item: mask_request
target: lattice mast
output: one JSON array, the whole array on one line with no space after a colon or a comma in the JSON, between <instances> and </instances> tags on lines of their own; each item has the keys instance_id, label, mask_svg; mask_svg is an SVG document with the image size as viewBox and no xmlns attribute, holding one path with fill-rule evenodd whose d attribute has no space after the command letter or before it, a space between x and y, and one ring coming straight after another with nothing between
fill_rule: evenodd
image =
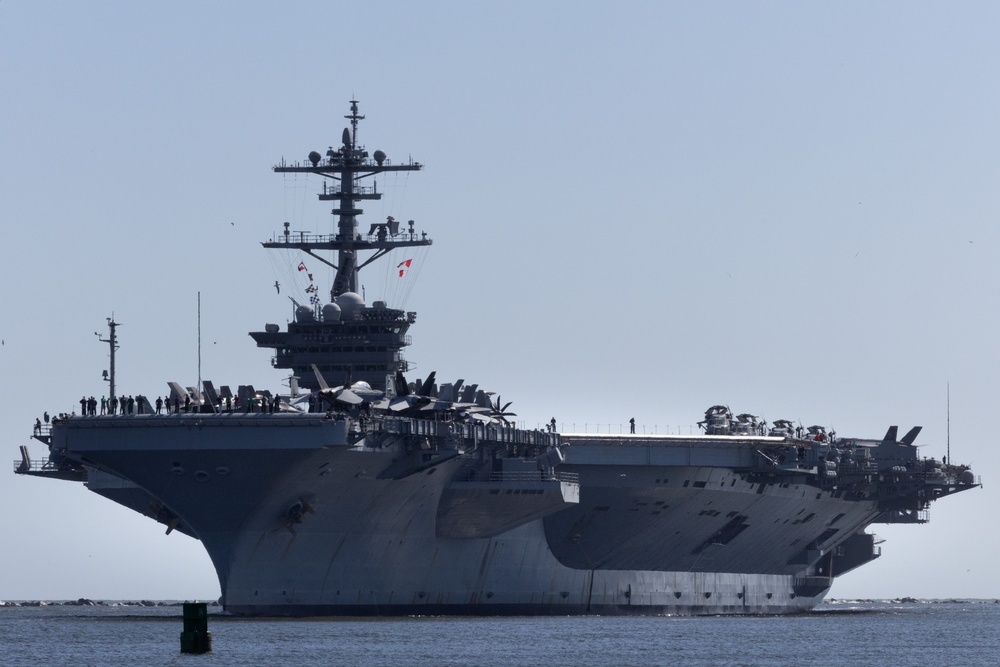
<instances>
[{"instance_id":1,"label":"lattice mast","mask_svg":"<svg viewBox=\"0 0 1000 667\"><path fill-rule=\"evenodd\" d=\"M364 211L356 206L361 200L379 200L382 196L373 177L372 186L361 185L362 180L386 172L419 171L423 165L412 161L402 164L392 164L380 149L371 156L358 141L358 123L366 117L358 114L358 101L351 100L351 114L344 117L351 122L351 128L344 128L339 148L329 147L325 157L314 151L309 154L309 164L297 163L290 165L283 162L273 168L277 173L312 173L329 180L318 195L319 200L337 202L331 213L338 218L337 233L332 235L312 235L290 231L290 223L284 223L283 238L262 243L265 248L297 248L334 269L336 274L330 293L331 301L345 292L358 292L360 270L398 247L431 245L432 241L423 233L416 235L413 220L409 221L407 230L400 232L399 223L390 216L385 223L372 224L368 234L363 237L358 230L358 218ZM325 250L336 251L336 262L331 261L316 252ZM374 250L373 254L362 261L357 253L364 250Z\"/></svg>"}]
</instances>

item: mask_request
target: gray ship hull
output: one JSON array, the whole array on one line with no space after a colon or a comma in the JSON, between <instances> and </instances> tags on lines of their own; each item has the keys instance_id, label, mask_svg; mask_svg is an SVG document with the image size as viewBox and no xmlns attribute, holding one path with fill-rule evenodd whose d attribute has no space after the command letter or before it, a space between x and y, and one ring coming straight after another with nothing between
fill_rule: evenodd
<instances>
[{"instance_id":1,"label":"gray ship hull","mask_svg":"<svg viewBox=\"0 0 1000 667\"><path fill-rule=\"evenodd\" d=\"M844 500L805 484L761 484L731 466L657 465L656 457L743 456L744 440L708 449L651 438L644 442L571 445L560 468L579 478L578 501L539 507L540 519L517 504L541 503L537 484L520 480L468 490L467 502L445 502L467 460L457 455L398 477L382 475L400 458L400 451L346 444L347 424L303 415L176 416L72 419L54 432L53 448L90 466L88 486L93 490L202 540L218 572L225 609L234 613L255 615L540 614L777 614L807 611L820 602L832 583L830 568L816 575L816 565L880 513L872 502ZM471 526L470 536L442 537L442 526ZM520 524L485 538L480 535L514 523ZM728 528L738 516L740 529Z\"/></svg>"}]
</instances>

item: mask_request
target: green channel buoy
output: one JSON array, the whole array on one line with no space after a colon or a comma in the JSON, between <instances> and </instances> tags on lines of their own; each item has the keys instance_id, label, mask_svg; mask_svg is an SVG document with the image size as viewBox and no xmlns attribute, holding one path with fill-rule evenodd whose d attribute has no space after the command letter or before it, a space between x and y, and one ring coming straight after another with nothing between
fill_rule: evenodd
<instances>
[{"instance_id":1,"label":"green channel buoy","mask_svg":"<svg viewBox=\"0 0 1000 667\"><path fill-rule=\"evenodd\" d=\"M208 622L207 603L201 602L183 602L183 630L180 636L182 653L198 654L207 653L212 651L211 643L212 639L211 634L208 630Z\"/></svg>"}]
</instances>

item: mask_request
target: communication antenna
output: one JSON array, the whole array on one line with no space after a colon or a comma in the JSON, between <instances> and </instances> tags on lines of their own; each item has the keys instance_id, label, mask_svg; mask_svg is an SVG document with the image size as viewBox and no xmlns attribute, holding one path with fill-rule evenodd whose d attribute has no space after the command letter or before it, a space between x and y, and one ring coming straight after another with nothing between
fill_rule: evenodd
<instances>
[{"instance_id":1,"label":"communication antenna","mask_svg":"<svg viewBox=\"0 0 1000 667\"><path fill-rule=\"evenodd\" d=\"M122 324L114 321L114 314L110 317L106 319L110 333L108 339L100 338L100 333L94 332L101 342L108 343L110 350L110 373L106 370L103 374L104 379L109 382L109 388L110 396L114 398L116 389L115 386L115 353L118 348L118 344L116 332L116 328Z\"/></svg>"},{"instance_id":2,"label":"communication antenna","mask_svg":"<svg viewBox=\"0 0 1000 667\"><path fill-rule=\"evenodd\" d=\"M950 381L947 385L947 411L946 442L947 453L946 454L949 464L951 460L950 447Z\"/></svg>"},{"instance_id":3,"label":"communication antenna","mask_svg":"<svg viewBox=\"0 0 1000 667\"><path fill-rule=\"evenodd\" d=\"M200 290L197 294L197 311L198 355L198 382L197 386L199 391L201 391L202 384L201 375L201 307Z\"/></svg>"}]
</instances>

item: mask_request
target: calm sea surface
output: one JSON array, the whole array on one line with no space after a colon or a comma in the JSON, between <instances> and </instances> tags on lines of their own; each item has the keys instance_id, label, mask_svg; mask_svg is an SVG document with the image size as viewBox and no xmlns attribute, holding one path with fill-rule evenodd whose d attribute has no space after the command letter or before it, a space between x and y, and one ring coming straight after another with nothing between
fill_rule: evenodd
<instances>
[{"instance_id":1,"label":"calm sea surface","mask_svg":"<svg viewBox=\"0 0 1000 667\"><path fill-rule=\"evenodd\" d=\"M791 617L625 618L621 617L330 619L294 620L233 618L210 608L209 628L213 636L213 653L183 656L180 652L181 607L88 606L0 607L0 665L71 665L104 667L154 665L212 666L216 665L293 666L519 665L598 666L695 665L796 666L865 665L940 667L1000 664L1000 604L989 601L917 603L866 602L825 604L813 614Z\"/></svg>"}]
</instances>

